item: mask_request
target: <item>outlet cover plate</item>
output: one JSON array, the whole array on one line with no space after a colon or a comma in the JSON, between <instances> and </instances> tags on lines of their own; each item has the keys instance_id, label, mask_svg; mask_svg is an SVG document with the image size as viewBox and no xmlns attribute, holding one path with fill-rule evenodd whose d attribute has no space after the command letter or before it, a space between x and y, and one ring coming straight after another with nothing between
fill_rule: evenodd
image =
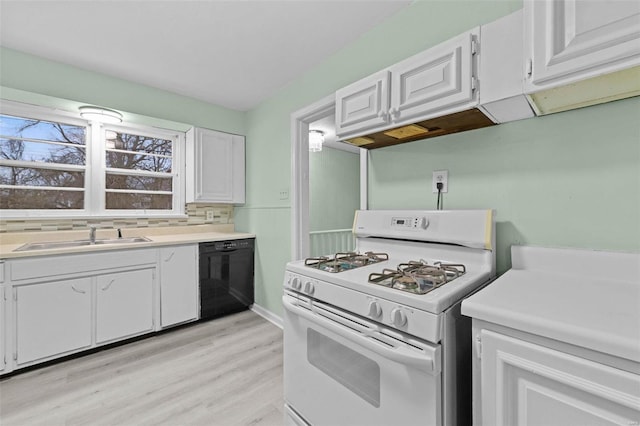
<instances>
[{"instance_id":1,"label":"outlet cover plate","mask_svg":"<svg viewBox=\"0 0 640 426\"><path fill-rule=\"evenodd\" d=\"M443 187L441 193L448 193L448 170L437 170L433 172L432 183L432 192L438 194L437 183L439 182L443 182Z\"/></svg>"},{"instance_id":2,"label":"outlet cover plate","mask_svg":"<svg viewBox=\"0 0 640 426\"><path fill-rule=\"evenodd\" d=\"M213 221L214 217L214 213L213 209L207 209L205 213L206 217L205 221Z\"/></svg>"}]
</instances>

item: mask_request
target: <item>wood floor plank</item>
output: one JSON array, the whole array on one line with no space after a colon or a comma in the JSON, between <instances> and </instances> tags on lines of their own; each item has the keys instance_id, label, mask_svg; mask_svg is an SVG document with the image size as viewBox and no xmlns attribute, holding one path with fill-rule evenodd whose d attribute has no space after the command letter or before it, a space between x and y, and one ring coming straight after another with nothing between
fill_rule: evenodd
<instances>
[{"instance_id":1,"label":"wood floor plank","mask_svg":"<svg viewBox=\"0 0 640 426\"><path fill-rule=\"evenodd\" d=\"M282 350L282 330L250 311L206 322L199 323L132 343L12 376L0 381L0 422L3 426L28 425L242 425L269 426L281 425L283 421Z\"/></svg>"}]
</instances>

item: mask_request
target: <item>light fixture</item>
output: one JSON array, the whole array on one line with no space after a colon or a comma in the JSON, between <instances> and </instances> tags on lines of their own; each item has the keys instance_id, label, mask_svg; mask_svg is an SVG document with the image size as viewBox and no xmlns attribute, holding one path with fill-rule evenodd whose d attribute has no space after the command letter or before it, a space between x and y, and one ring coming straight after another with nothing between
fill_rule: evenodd
<instances>
[{"instance_id":1,"label":"light fixture","mask_svg":"<svg viewBox=\"0 0 640 426\"><path fill-rule=\"evenodd\" d=\"M318 152L322 150L322 146L324 142L324 132L317 130L309 130L309 152Z\"/></svg>"},{"instance_id":2,"label":"light fixture","mask_svg":"<svg viewBox=\"0 0 640 426\"><path fill-rule=\"evenodd\" d=\"M89 120L94 121L105 123L109 123L114 124L122 122L122 114L116 111L111 110L99 107L91 106L83 106L79 108L81 117Z\"/></svg>"}]
</instances>

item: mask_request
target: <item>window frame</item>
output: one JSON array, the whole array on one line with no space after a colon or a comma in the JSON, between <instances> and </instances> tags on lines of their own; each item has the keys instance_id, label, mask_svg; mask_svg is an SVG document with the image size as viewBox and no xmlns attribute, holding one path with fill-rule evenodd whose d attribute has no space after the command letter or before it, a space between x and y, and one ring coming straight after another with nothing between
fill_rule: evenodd
<instances>
[{"instance_id":1,"label":"window frame","mask_svg":"<svg viewBox=\"0 0 640 426\"><path fill-rule=\"evenodd\" d=\"M178 130L166 129L127 122L116 124L100 123L80 118L79 113L10 101L2 99L0 103L0 113L18 117L57 122L85 127L86 131L85 147L86 153L84 188L84 209L6 209L0 210L1 219L56 218L121 218L138 217L151 218L155 217L182 218L187 217L184 210L185 202L185 133ZM106 154L105 133L107 129L157 138L172 140L172 210L138 209L106 209Z\"/></svg>"}]
</instances>

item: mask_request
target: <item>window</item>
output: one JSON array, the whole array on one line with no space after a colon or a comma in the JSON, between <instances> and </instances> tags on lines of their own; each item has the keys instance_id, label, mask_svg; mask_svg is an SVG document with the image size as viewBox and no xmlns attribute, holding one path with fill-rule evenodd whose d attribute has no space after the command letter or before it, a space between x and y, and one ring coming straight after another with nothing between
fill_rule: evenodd
<instances>
[{"instance_id":1,"label":"window","mask_svg":"<svg viewBox=\"0 0 640 426\"><path fill-rule=\"evenodd\" d=\"M56 113L40 108L3 103L3 110L0 117L0 206L3 216L78 216L183 215L184 198L180 186L180 160L184 142L184 133L135 125L110 125L82 120L69 113Z\"/></svg>"},{"instance_id":2,"label":"window","mask_svg":"<svg viewBox=\"0 0 640 426\"><path fill-rule=\"evenodd\" d=\"M65 123L2 115L0 121L0 209L83 209L86 168L86 127Z\"/></svg>"}]
</instances>

